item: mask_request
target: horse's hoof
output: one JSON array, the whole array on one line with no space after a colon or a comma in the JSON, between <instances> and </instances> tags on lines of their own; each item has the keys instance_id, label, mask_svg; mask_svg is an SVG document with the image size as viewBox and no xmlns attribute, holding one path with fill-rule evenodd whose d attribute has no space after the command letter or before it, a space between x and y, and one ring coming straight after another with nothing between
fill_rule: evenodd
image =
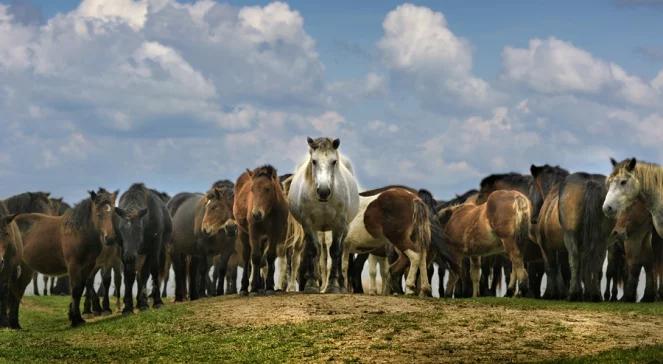
<instances>
[{"instance_id":1,"label":"horse's hoof","mask_svg":"<svg viewBox=\"0 0 663 364\"><path fill-rule=\"evenodd\" d=\"M9 328L15 330L22 330L22 326L21 328L20 324L16 323L11 323L10 325L9 323Z\"/></svg>"},{"instance_id":2,"label":"horse's hoof","mask_svg":"<svg viewBox=\"0 0 663 364\"><path fill-rule=\"evenodd\" d=\"M85 324L86 321L81 317L79 317L71 322L71 327L78 327L84 324Z\"/></svg>"},{"instance_id":3,"label":"horse's hoof","mask_svg":"<svg viewBox=\"0 0 663 364\"><path fill-rule=\"evenodd\" d=\"M567 298L567 300L573 302L577 302L582 300L582 296L580 292L576 292L574 293L570 293Z\"/></svg>"},{"instance_id":4,"label":"horse's hoof","mask_svg":"<svg viewBox=\"0 0 663 364\"><path fill-rule=\"evenodd\" d=\"M149 308L150 307L146 305L142 306L143 305L139 306L138 307L139 311L147 311Z\"/></svg>"},{"instance_id":5,"label":"horse's hoof","mask_svg":"<svg viewBox=\"0 0 663 364\"><path fill-rule=\"evenodd\" d=\"M124 316L132 315L134 313L133 310L134 309L123 309L122 314Z\"/></svg>"},{"instance_id":6,"label":"horse's hoof","mask_svg":"<svg viewBox=\"0 0 663 364\"><path fill-rule=\"evenodd\" d=\"M337 294L341 293L341 288L336 284L330 284L332 285L328 285L323 292L326 294Z\"/></svg>"},{"instance_id":7,"label":"horse's hoof","mask_svg":"<svg viewBox=\"0 0 663 364\"><path fill-rule=\"evenodd\" d=\"M244 297L248 296L248 292L244 290L241 290L238 294L239 296Z\"/></svg>"},{"instance_id":8,"label":"horse's hoof","mask_svg":"<svg viewBox=\"0 0 663 364\"><path fill-rule=\"evenodd\" d=\"M155 309L158 309L162 307L163 305L163 303L159 302L155 302L152 307Z\"/></svg>"},{"instance_id":9,"label":"horse's hoof","mask_svg":"<svg viewBox=\"0 0 663 364\"><path fill-rule=\"evenodd\" d=\"M275 295L276 292L273 290L266 290L265 292L265 296L266 295L270 296Z\"/></svg>"}]
</instances>

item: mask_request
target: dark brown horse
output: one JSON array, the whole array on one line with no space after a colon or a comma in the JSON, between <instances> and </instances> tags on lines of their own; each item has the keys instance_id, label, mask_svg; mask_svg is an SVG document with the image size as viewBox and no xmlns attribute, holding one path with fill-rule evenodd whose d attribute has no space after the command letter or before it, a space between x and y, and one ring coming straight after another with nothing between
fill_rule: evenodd
<instances>
[{"instance_id":1,"label":"dark brown horse","mask_svg":"<svg viewBox=\"0 0 663 364\"><path fill-rule=\"evenodd\" d=\"M536 166L532 165L530 169L534 180L536 193L532 196L533 210L533 217L532 234L536 243L541 247L544 260L547 280L546 289L543 297L547 299L559 299L566 298L568 293L568 283L570 279L570 271L568 265L568 255L564 243L564 236L559 217L559 187L569 175L568 171L557 166Z\"/></svg>"},{"instance_id":2,"label":"dark brown horse","mask_svg":"<svg viewBox=\"0 0 663 364\"><path fill-rule=\"evenodd\" d=\"M27 213L40 213L48 215L54 215L56 210L53 207L52 202L49 198L50 193L44 192L26 192L8 198L4 201L10 213L14 214ZM33 295L39 296L38 281L38 273L34 272L32 283ZM44 290L45 292L47 287L45 284Z\"/></svg>"},{"instance_id":3,"label":"dark brown horse","mask_svg":"<svg viewBox=\"0 0 663 364\"><path fill-rule=\"evenodd\" d=\"M480 189L477 198L477 204L484 203L487 197L493 192L499 190L515 190L520 192L532 200L535 193L536 193L532 176L512 172L504 174L493 174L483 179L480 183ZM487 294L491 295L495 295L502 280L502 270L504 270L508 283L511 267L508 257L496 255L489 259L482 259L482 274L481 281L482 295L485 288ZM524 248L522 252L528 274L528 281L530 286L528 290L528 296L536 298L540 298L541 280L545 271L542 254L538 246L532 240ZM492 270L492 282L489 289L486 287L488 282L488 275Z\"/></svg>"},{"instance_id":4,"label":"dark brown horse","mask_svg":"<svg viewBox=\"0 0 663 364\"><path fill-rule=\"evenodd\" d=\"M19 291L12 280L13 277L19 274L19 268L23 251L23 247L21 234L17 226L14 222L15 214L9 214L4 202L0 201L0 328L4 327L19 328L18 319L18 303L21 297L18 293Z\"/></svg>"},{"instance_id":5,"label":"dark brown horse","mask_svg":"<svg viewBox=\"0 0 663 364\"><path fill-rule=\"evenodd\" d=\"M161 195L140 183L135 183L122 195L113 222L118 235L118 241L122 249L122 259L124 267L124 277L125 289L123 315L133 313L134 303L132 295L133 285L137 280L137 293L136 298L138 309L143 310L148 308L146 285L148 278L152 277L153 285L152 296L154 308L159 308L163 303L159 289L161 280L161 275L165 262L166 244L171 240L172 228L171 218Z\"/></svg>"},{"instance_id":6,"label":"dark brown horse","mask_svg":"<svg viewBox=\"0 0 663 364\"><path fill-rule=\"evenodd\" d=\"M96 260L105 243L113 240L115 232L112 222L113 211L116 195L100 188L97 192L89 191L90 197L82 201L62 216L50 216L42 214L20 214L15 220L22 233L24 248L22 270L21 275L17 278L19 289L22 294L29 283L34 271L49 275L59 276L68 274L71 285L72 302L69 309L69 318L73 327L85 323L80 312L80 300L87 281L96 264Z\"/></svg>"},{"instance_id":7,"label":"dark brown horse","mask_svg":"<svg viewBox=\"0 0 663 364\"><path fill-rule=\"evenodd\" d=\"M528 239L531 215L531 205L529 199L520 192L509 190L498 190L489 195L486 203L479 205L472 203L466 203L441 210L438 215L445 236L451 250L471 258L471 277L473 285L473 297L479 296L480 264L481 256L493 255L505 252L509 257L514 268L506 294L511 296L515 293L516 281L521 295L526 294L528 289L527 276L523 261L521 252ZM449 295L453 290L458 277L451 275L447 289ZM459 257L456 265L460 266L461 261Z\"/></svg>"},{"instance_id":8,"label":"dark brown horse","mask_svg":"<svg viewBox=\"0 0 663 364\"><path fill-rule=\"evenodd\" d=\"M252 171L248 170L239 177L235 185L235 197L233 210L239 230L239 234L242 245L244 266L240 294L249 294L249 271L251 275L251 293L269 292L274 290L274 274L277 249L284 241L286 236L289 211L287 202L276 169L271 166L267 165L255 169ZM267 272L266 277L261 277L260 271L264 262L267 266Z\"/></svg>"},{"instance_id":9,"label":"dark brown horse","mask_svg":"<svg viewBox=\"0 0 663 364\"><path fill-rule=\"evenodd\" d=\"M221 254L226 263L234 251L234 244L236 233L236 225L232 216L233 190L227 187L216 188L212 187L205 195L193 194L187 199L179 203L176 210L170 210L173 217L173 232L171 258L173 263L176 284L175 301L183 301L186 297L186 262L190 259L188 276L189 280L189 298L193 300L197 299L207 280L209 266L206 258ZM219 294L223 294L223 284L221 284ZM225 267L222 277L225 278Z\"/></svg>"}]
</instances>

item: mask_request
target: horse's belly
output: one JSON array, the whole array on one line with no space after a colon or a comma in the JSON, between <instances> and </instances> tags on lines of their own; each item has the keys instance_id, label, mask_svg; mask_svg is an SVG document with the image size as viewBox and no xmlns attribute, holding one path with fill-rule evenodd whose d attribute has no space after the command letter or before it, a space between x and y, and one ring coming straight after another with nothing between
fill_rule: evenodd
<instances>
[{"instance_id":1,"label":"horse's belly","mask_svg":"<svg viewBox=\"0 0 663 364\"><path fill-rule=\"evenodd\" d=\"M366 228L362 219L355 219L350 225L348 233L344 241L344 244L352 253L369 251L380 248L389 243L384 237L375 237L370 234Z\"/></svg>"}]
</instances>

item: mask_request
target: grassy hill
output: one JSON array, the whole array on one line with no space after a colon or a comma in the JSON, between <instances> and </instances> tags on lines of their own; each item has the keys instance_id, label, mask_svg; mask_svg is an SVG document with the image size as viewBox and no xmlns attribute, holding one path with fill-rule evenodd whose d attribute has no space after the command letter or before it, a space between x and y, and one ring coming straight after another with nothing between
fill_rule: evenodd
<instances>
[{"instance_id":1,"label":"grassy hill","mask_svg":"<svg viewBox=\"0 0 663 364\"><path fill-rule=\"evenodd\" d=\"M573 303L520 299L492 298L448 300L350 295L313 295L290 294L265 297L224 297L205 299L192 303L168 304L159 310L151 310L126 317L115 315L92 318L82 328L70 329L66 317L68 297L26 297L22 313L23 331L0 330L0 362L35 362L56 361L79 362L125 362L130 361L153 362L264 362L301 361L312 362L391 362L544 361L567 360L573 362L615 361L654 362L663 358L663 304Z\"/></svg>"}]
</instances>

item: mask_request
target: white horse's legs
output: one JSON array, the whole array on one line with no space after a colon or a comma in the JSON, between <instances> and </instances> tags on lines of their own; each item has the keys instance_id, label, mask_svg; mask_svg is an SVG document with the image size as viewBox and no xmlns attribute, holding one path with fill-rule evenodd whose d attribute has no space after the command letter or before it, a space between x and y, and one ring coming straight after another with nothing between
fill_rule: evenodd
<instances>
[{"instance_id":1,"label":"white horse's legs","mask_svg":"<svg viewBox=\"0 0 663 364\"><path fill-rule=\"evenodd\" d=\"M417 273L420 265L421 254L418 253L410 249L406 249L404 253L409 258L410 262L410 266L406 280L406 289L405 294L408 295L415 294Z\"/></svg>"},{"instance_id":2,"label":"white horse's legs","mask_svg":"<svg viewBox=\"0 0 663 364\"><path fill-rule=\"evenodd\" d=\"M349 249L347 246L343 246L342 259L342 271L345 278L345 284L344 288L346 292L350 292L351 290L351 286L348 273L349 269L349 255L350 257Z\"/></svg>"},{"instance_id":3,"label":"white horse's legs","mask_svg":"<svg viewBox=\"0 0 663 364\"><path fill-rule=\"evenodd\" d=\"M290 275L288 283L287 292L295 292L299 291L298 282L298 278L300 266L302 250L303 246L302 244L295 244L292 250L291 265Z\"/></svg>"},{"instance_id":4,"label":"white horse's legs","mask_svg":"<svg viewBox=\"0 0 663 364\"><path fill-rule=\"evenodd\" d=\"M282 254L277 257L278 261L277 265L279 277L276 289L280 291L286 291L288 279L287 274L288 274L287 269L287 258L285 253L285 249L278 252Z\"/></svg>"},{"instance_id":5,"label":"white horse's legs","mask_svg":"<svg viewBox=\"0 0 663 364\"><path fill-rule=\"evenodd\" d=\"M318 280L320 276L319 268L319 264L316 264L319 258L318 254L320 253L320 243L317 236L317 233L309 228L305 228L305 239L302 260L304 272L303 276L304 281L304 291L307 293L320 293L320 286Z\"/></svg>"},{"instance_id":6,"label":"white horse's legs","mask_svg":"<svg viewBox=\"0 0 663 364\"><path fill-rule=\"evenodd\" d=\"M328 282L331 265L331 258L329 252L329 240L331 240L329 234L325 232L318 232L318 238L320 242L319 267L322 284L321 289L323 291L326 289Z\"/></svg>"},{"instance_id":7,"label":"white horse's legs","mask_svg":"<svg viewBox=\"0 0 663 364\"><path fill-rule=\"evenodd\" d=\"M376 274L377 276L377 259L374 255L370 254L368 259L369 277L369 295L376 295L377 293ZM382 276L383 281L384 283L384 276Z\"/></svg>"}]
</instances>

